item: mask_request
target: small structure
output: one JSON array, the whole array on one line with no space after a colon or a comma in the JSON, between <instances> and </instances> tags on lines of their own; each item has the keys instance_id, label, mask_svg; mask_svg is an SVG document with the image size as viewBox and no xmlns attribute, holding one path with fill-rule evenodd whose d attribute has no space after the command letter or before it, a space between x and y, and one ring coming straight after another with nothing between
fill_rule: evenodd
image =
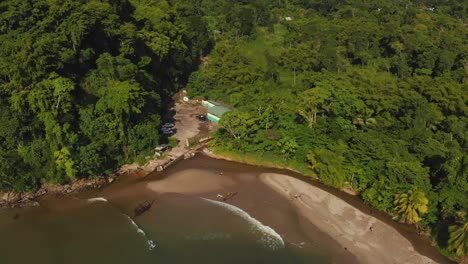
<instances>
[{"instance_id":1,"label":"small structure","mask_svg":"<svg viewBox=\"0 0 468 264\"><path fill-rule=\"evenodd\" d=\"M202 100L202 105L208 108L210 108L216 106L220 106L220 104L212 100Z\"/></svg>"},{"instance_id":2,"label":"small structure","mask_svg":"<svg viewBox=\"0 0 468 264\"><path fill-rule=\"evenodd\" d=\"M231 110L227 108L214 101L210 100L203 100L202 103L203 106L207 107L208 111L207 118L212 121L216 123L218 123L221 118L223 114L230 111Z\"/></svg>"}]
</instances>

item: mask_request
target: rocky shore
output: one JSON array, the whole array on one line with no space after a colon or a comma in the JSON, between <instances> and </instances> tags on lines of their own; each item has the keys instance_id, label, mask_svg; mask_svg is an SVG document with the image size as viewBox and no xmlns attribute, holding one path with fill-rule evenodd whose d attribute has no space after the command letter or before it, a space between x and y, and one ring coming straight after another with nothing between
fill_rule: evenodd
<instances>
[{"instance_id":1,"label":"rocky shore","mask_svg":"<svg viewBox=\"0 0 468 264\"><path fill-rule=\"evenodd\" d=\"M13 208L30 207L39 206L38 199L46 194L49 195L62 196L81 191L92 189L100 188L114 181L119 175L106 176L108 177L101 176L97 178L91 179L83 179L77 180L69 184L62 185L45 183L42 185L40 189L34 192L0 192L0 208Z\"/></svg>"}]
</instances>

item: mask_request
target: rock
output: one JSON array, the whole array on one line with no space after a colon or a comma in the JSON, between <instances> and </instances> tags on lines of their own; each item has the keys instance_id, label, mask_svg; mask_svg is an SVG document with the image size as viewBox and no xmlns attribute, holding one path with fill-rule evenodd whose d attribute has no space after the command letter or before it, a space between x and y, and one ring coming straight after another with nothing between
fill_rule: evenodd
<instances>
[{"instance_id":1,"label":"rock","mask_svg":"<svg viewBox=\"0 0 468 264\"><path fill-rule=\"evenodd\" d=\"M36 207L40 205L37 201L26 201L28 202L23 202L19 204L12 206L15 207L23 208L26 207Z\"/></svg>"},{"instance_id":2,"label":"rock","mask_svg":"<svg viewBox=\"0 0 468 264\"><path fill-rule=\"evenodd\" d=\"M36 196L41 196L46 194L47 192L47 190L42 188L40 189L36 192Z\"/></svg>"},{"instance_id":3,"label":"rock","mask_svg":"<svg viewBox=\"0 0 468 264\"><path fill-rule=\"evenodd\" d=\"M0 202L6 202L8 199L9 193L0 193Z\"/></svg>"},{"instance_id":4,"label":"rock","mask_svg":"<svg viewBox=\"0 0 468 264\"><path fill-rule=\"evenodd\" d=\"M15 203L21 200L22 199L22 195L19 193L17 193L12 192L8 193L8 195L7 202L11 203Z\"/></svg>"},{"instance_id":5,"label":"rock","mask_svg":"<svg viewBox=\"0 0 468 264\"><path fill-rule=\"evenodd\" d=\"M33 193L24 193L22 196L22 200L25 201L33 199L35 196L35 194Z\"/></svg>"}]
</instances>

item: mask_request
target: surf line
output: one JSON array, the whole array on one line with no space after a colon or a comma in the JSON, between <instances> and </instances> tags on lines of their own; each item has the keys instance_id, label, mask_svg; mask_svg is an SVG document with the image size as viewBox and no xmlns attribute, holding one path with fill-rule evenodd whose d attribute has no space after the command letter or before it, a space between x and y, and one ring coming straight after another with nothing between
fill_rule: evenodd
<instances>
[{"instance_id":1,"label":"surf line","mask_svg":"<svg viewBox=\"0 0 468 264\"><path fill-rule=\"evenodd\" d=\"M152 251L156 246L155 242L147 236L147 235L136 223L130 216L124 213L122 213L128 220L136 230L138 234L139 234L146 240L147 244L149 250ZM94 198L91 198L87 200L88 203L101 202L103 202L108 203L112 205L108 200L102 197L98 197ZM113 206L114 208L116 207L114 206Z\"/></svg>"},{"instance_id":2,"label":"surf line","mask_svg":"<svg viewBox=\"0 0 468 264\"><path fill-rule=\"evenodd\" d=\"M205 198L201 198L204 200L215 205L222 207L237 216L240 217L250 224L250 232L258 237L257 242L266 248L273 250L277 250L281 249L285 247L285 243L281 236L273 229L271 227L264 225L259 221L251 216L246 212L240 208L237 207L230 204Z\"/></svg>"}]
</instances>

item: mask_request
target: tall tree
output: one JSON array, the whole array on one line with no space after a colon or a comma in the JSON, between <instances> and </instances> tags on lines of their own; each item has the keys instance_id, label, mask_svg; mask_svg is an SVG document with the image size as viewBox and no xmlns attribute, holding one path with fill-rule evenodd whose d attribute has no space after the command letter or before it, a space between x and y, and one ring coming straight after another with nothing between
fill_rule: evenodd
<instances>
[{"instance_id":1,"label":"tall tree","mask_svg":"<svg viewBox=\"0 0 468 264\"><path fill-rule=\"evenodd\" d=\"M394 203L396 206L396 210L398 214L400 214L407 223L417 223L421 221L421 216L426 213L427 213L428 209L429 200L428 200L423 192L415 189L416 190L410 190L406 193L396 194L395 197Z\"/></svg>"}]
</instances>

